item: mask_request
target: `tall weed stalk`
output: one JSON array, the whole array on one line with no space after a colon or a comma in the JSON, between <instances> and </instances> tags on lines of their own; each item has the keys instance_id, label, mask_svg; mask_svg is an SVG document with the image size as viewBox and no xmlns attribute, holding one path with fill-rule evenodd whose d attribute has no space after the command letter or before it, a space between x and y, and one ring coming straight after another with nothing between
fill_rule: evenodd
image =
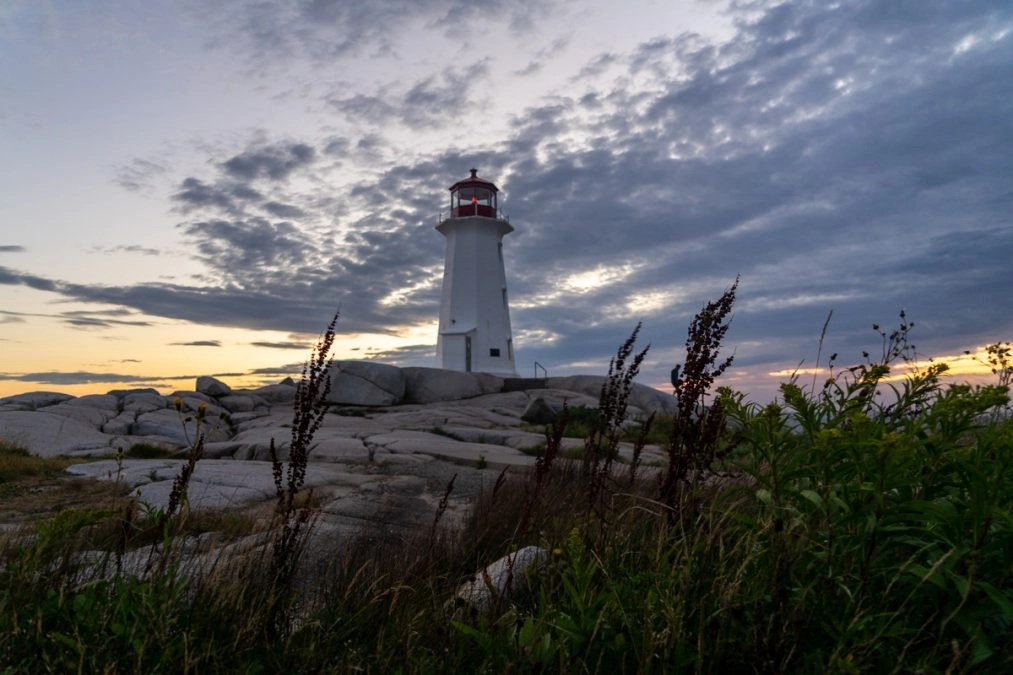
<instances>
[{"instance_id":1,"label":"tall weed stalk","mask_svg":"<svg viewBox=\"0 0 1013 675\"><path fill-rule=\"evenodd\" d=\"M704 401L714 382L732 363L733 355L719 361L721 343L729 327L728 317L732 309L739 281L738 277L717 301L708 302L690 323L686 345L686 359L673 378L676 412L672 431L667 448L668 460L667 469L660 488L660 500L674 510L677 506L680 488L692 475L697 477L711 468L718 454L719 439L724 426L724 409L720 397L708 407Z\"/></svg>"},{"instance_id":2,"label":"tall weed stalk","mask_svg":"<svg viewBox=\"0 0 1013 675\"><path fill-rule=\"evenodd\" d=\"M308 522L311 514L309 500L301 506L296 505L296 498L305 482L309 454L314 438L328 409L327 397L331 386L330 370L334 360L330 353L336 334L336 325L341 312L336 312L303 367L302 375L296 390L291 438L287 466L280 461L272 438L270 445L270 453L280 524L273 543L272 566L272 577L280 582L291 579L297 559L302 529Z\"/></svg>"},{"instance_id":3,"label":"tall weed stalk","mask_svg":"<svg viewBox=\"0 0 1013 675\"><path fill-rule=\"evenodd\" d=\"M590 479L588 496L591 507L596 508L604 490L606 480L611 478L613 468L619 456L620 442L626 420L631 389L640 367L650 348L649 344L638 352L634 352L637 337L642 326L639 321L630 335L618 349L616 355L610 360L608 372L601 388L597 413L588 436L585 440L585 450L582 462L583 473ZM652 419L644 423L649 430Z\"/></svg>"}]
</instances>

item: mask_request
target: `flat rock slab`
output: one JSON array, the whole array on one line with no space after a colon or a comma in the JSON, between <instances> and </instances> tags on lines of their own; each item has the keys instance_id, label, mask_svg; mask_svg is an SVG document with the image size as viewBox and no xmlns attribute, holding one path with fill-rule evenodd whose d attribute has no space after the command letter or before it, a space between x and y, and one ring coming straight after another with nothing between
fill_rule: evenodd
<instances>
[{"instance_id":1,"label":"flat rock slab","mask_svg":"<svg viewBox=\"0 0 1013 675\"><path fill-rule=\"evenodd\" d=\"M276 494L271 464L267 462L255 462L205 459L198 462L191 479L187 496L192 507L221 508L246 505L274 499ZM163 508L168 504L173 482L178 475L185 460L124 460L121 467L113 459L71 466L67 470L70 474L120 482L134 488L134 494L146 503ZM383 476L376 474L354 473L336 464L312 464L307 467L304 489L325 487L330 491L337 493L356 490L367 484L383 480Z\"/></svg>"},{"instance_id":2,"label":"flat rock slab","mask_svg":"<svg viewBox=\"0 0 1013 675\"><path fill-rule=\"evenodd\" d=\"M314 490L321 525L336 532L352 532L363 528L380 535L403 536L408 525L428 527L451 478L456 480L446 517L466 513L468 504L497 481L503 468L519 474L536 463L536 451L546 443L542 426L527 426L521 416L533 399L540 398L551 416L565 405L595 407L603 377L552 378L546 388L503 392L501 378L428 369L400 369L375 363L339 362L332 374L334 406L324 417L311 446L305 488ZM123 390L77 398L43 391L0 399L0 438L25 447L35 455L112 457L117 449L143 443L171 451L186 448L195 437L195 411L204 410L202 428L207 433L204 457L198 464L187 493L190 505L208 508L270 508L276 497L268 450L273 438L279 459L287 461L292 432L294 386L288 382L249 391L232 391L224 384L206 377L195 390L163 395L152 389ZM184 459L121 460L103 459L69 468L70 474L120 481L147 503L164 508ZM633 389L630 403L645 408L666 408L672 397L657 391ZM561 457L580 457L584 439L563 438ZM664 455L657 447L647 447L640 460L645 467L664 463ZM628 461L633 449L624 442L619 454Z\"/></svg>"},{"instance_id":3,"label":"flat rock slab","mask_svg":"<svg viewBox=\"0 0 1013 675\"><path fill-rule=\"evenodd\" d=\"M492 444L463 442L435 434L413 431L401 431L367 439L367 442L381 445L394 454L425 454L436 458L478 466L502 467L511 466L530 466L534 464L535 458L512 448Z\"/></svg>"},{"instance_id":4,"label":"flat rock slab","mask_svg":"<svg viewBox=\"0 0 1013 675\"><path fill-rule=\"evenodd\" d=\"M100 432L92 426L66 416L39 411L27 411L0 411L0 438L24 448L32 454L43 457L55 457L65 455L100 454L113 451L113 444L117 437Z\"/></svg>"}]
</instances>

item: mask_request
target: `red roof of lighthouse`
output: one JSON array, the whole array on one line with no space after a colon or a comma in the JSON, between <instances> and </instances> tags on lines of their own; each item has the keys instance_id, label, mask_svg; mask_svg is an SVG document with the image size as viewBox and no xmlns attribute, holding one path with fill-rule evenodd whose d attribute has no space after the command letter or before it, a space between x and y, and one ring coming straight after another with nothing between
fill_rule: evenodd
<instances>
[{"instance_id":1,"label":"red roof of lighthouse","mask_svg":"<svg viewBox=\"0 0 1013 675\"><path fill-rule=\"evenodd\" d=\"M450 191L454 191L460 188L467 187L482 187L490 189L494 192L498 192L498 188L491 182L477 177L477 169L470 169L471 176L457 182L449 188Z\"/></svg>"}]
</instances>

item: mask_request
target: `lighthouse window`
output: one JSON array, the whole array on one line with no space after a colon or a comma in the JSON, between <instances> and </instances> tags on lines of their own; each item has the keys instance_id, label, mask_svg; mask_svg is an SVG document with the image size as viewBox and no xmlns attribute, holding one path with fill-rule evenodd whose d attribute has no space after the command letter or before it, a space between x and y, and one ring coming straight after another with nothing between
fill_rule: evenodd
<instances>
[{"instance_id":1,"label":"lighthouse window","mask_svg":"<svg viewBox=\"0 0 1013 675\"><path fill-rule=\"evenodd\" d=\"M496 348L490 348L490 357L500 357L500 349Z\"/></svg>"},{"instance_id":2,"label":"lighthouse window","mask_svg":"<svg viewBox=\"0 0 1013 675\"><path fill-rule=\"evenodd\" d=\"M479 188L462 188L457 192L458 204L472 204L491 205L492 200L490 191Z\"/></svg>"},{"instance_id":3,"label":"lighthouse window","mask_svg":"<svg viewBox=\"0 0 1013 675\"><path fill-rule=\"evenodd\" d=\"M501 288L502 293L502 297L503 305L506 309L507 305L507 292L506 288Z\"/></svg>"}]
</instances>

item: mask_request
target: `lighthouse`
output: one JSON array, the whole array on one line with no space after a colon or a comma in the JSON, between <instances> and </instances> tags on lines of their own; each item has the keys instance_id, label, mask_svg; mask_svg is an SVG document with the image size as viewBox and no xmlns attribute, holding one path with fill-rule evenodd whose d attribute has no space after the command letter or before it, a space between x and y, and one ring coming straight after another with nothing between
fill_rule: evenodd
<instances>
[{"instance_id":1,"label":"lighthouse","mask_svg":"<svg viewBox=\"0 0 1013 675\"><path fill-rule=\"evenodd\" d=\"M446 237L446 251L437 345L437 367L459 371L492 373L507 376L516 376L503 254L502 238L514 229L499 212L497 202L498 189L493 183L478 177L476 169L471 169L470 176L449 187L451 200L449 216L438 224L436 229Z\"/></svg>"}]
</instances>

